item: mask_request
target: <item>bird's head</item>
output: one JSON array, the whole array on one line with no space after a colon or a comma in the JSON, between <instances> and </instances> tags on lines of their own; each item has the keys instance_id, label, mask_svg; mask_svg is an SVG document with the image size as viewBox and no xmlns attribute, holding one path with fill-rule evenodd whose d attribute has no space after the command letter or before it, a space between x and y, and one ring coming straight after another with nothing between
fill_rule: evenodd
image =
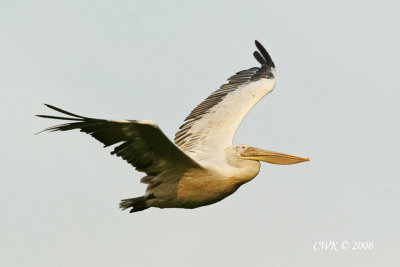
<instances>
[{"instance_id":1,"label":"bird's head","mask_svg":"<svg viewBox=\"0 0 400 267\"><path fill-rule=\"evenodd\" d=\"M265 150L260 149L245 145L238 145L234 147L234 152L237 158L243 160L263 161L274 164L285 165L294 164L306 161L309 161L309 158L303 158L282 153Z\"/></svg>"}]
</instances>

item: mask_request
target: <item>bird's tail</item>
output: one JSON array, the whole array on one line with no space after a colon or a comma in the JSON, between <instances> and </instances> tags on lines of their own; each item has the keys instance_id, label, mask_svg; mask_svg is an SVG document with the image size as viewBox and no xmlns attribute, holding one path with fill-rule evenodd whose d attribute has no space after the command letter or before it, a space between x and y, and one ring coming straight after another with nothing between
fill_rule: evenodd
<instances>
[{"instance_id":1,"label":"bird's tail","mask_svg":"<svg viewBox=\"0 0 400 267\"><path fill-rule=\"evenodd\" d=\"M140 197L121 200L119 207L123 210L125 210L131 208L130 213L144 210L150 207L148 205L147 207L146 201L148 198L148 196L144 196Z\"/></svg>"}]
</instances>

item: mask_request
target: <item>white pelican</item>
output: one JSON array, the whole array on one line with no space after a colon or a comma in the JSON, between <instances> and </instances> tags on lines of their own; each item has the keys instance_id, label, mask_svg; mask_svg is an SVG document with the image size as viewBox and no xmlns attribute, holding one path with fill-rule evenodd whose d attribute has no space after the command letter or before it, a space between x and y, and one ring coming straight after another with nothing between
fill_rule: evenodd
<instances>
[{"instance_id":1,"label":"white pelican","mask_svg":"<svg viewBox=\"0 0 400 267\"><path fill-rule=\"evenodd\" d=\"M45 104L49 108L69 116L65 117L42 115L36 115L40 117L72 121L48 128L42 131L66 131L76 129L91 135L106 147L118 144L111 153L125 160L139 171L146 173L140 183L148 184L145 195L139 197L121 200L119 207L123 210L128 209L132 212L142 211L150 207L167 208L195 208L215 203L234 193L242 185L250 181L259 173L260 161L276 164L293 164L310 160L308 159L260 149L245 145L232 146L235 133L240 123L252 107L266 95L272 91L275 85L275 66L269 54L259 42L255 40L255 44L259 51L255 51L253 55L262 66L241 71L229 78L227 83L223 85L209 96L191 112L175 136L174 143L165 136L156 123L148 121L132 120L109 120L89 118L74 114L53 106Z\"/></svg>"}]
</instances>

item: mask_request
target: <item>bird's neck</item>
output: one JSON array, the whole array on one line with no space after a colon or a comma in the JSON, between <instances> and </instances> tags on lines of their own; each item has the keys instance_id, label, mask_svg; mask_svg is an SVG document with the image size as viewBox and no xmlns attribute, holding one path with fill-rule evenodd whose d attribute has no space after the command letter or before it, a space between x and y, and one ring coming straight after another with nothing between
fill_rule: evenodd
<instances>
[{"instance_id":1,"label":"bird's neck","mask_svg":"<svg viewBox=\"0 0 400 267\"><path fill-rule=\"evenodd\" d=\"M213 176L217 177L219 179L227 181L231 183L238 184L239 186L250 181L259 173L260 167L260 162L258 161L247 160L244 162L238 162L226 164L207 164L206 168L213 172Z\"/></svg>"},{"instance_id":2,"label":"bird's neck","mask_svg":"<svg viewBox=\"0 0 400 267\"><path fill-rule=\"evenodd\" d=\"M239 166L235 166L234 173L235 174L231 179L235 180L237 183L241 185L250 181L256 177L259 172L260 168L260 162L258 161L252 161L246 160L246 164L240 164Z\"/></svg>"}]
</instances>

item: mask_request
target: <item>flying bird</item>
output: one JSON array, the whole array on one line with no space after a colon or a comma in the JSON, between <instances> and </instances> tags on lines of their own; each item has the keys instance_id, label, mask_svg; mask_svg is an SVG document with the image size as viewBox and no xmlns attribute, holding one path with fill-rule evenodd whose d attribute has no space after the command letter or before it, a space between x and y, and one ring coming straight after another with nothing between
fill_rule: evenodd
<instances>
[{"instance_id":1,"label":"flying bird","mask_svg":"<svg viewBox=\"0 0 400 267\"><path fill-rule=\"evenodd\" d=\"M102 143L106 147L115 145L110 154L120 157L141 172L147 174L140 181L148 186L143 196L121 200L119 205L122 210L129 209L131 213L144 210L151 207L164 208L184 208L191 209L215 203L234 193L240 186L250 181L260 172L260 161L283 165L303 162L309 159L256 148L246 145L232 145L236 131L240 123L253 106L274 89L275 83L275 65L267 51L259 42L254 41L258 50L253 53L255 58L262 66L240 71L228 79L228 83L224 84L210 95L189 114L176 134L173 142L164 134L156 123L150 121L132 120L111 120L90 118L71 113L51 105L44 104L49 108L63 114L64 116L36 115L40 117L67 121L66 123L47 128L42 131L67 131L77 129L90 135Z\"/></svg>"}]
</instances>

